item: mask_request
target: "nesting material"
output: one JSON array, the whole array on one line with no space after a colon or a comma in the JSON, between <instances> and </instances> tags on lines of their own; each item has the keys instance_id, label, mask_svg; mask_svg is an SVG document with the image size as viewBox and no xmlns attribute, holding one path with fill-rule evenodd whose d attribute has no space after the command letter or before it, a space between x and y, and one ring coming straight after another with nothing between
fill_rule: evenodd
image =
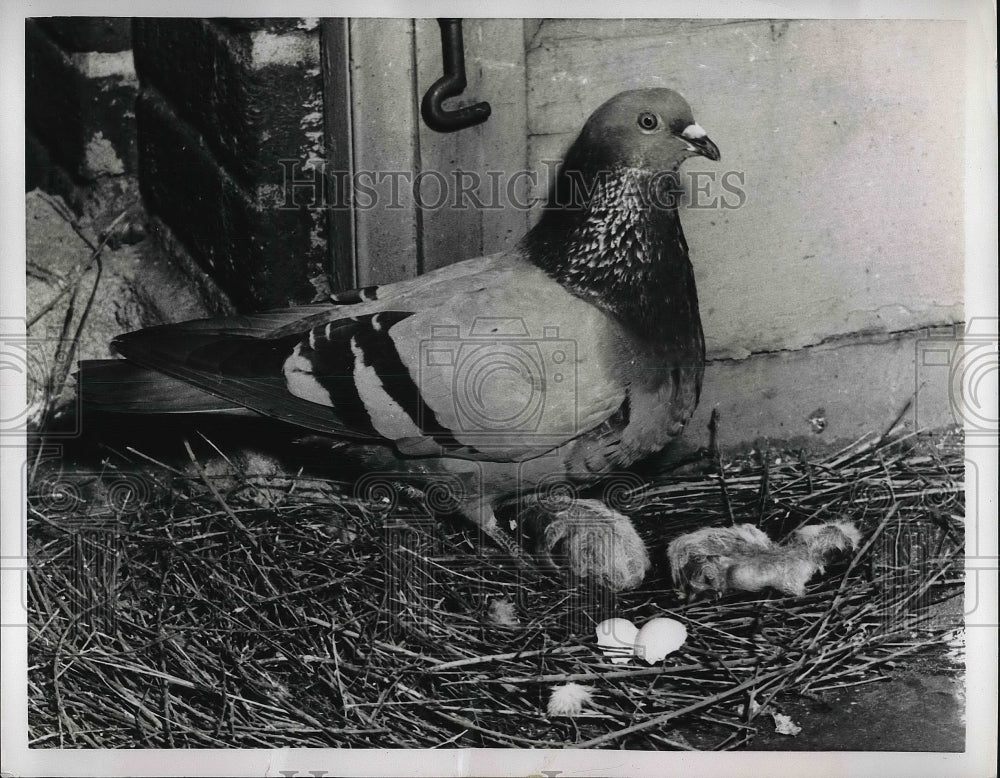
<instances>
[{"instance_id":1,"label":"nesting material","mask_svg":"<svg viewBox=\"0 0 1000 778\"><path fill-rule=\"evenodd\" d=\"M520 625L520 620L518 616L515 604L508 598L493 599L489 604L487 611L487 618L489 622L501 627L516 627Z\"/></svg>"},{"instance_id":2,"label":"nesting material","mask_svg":"<svg viewBox=\"0 0 1000 778\"><path fill-rule=\"evenodd\" d=\"M28 729L31 748L597 748L647 750L752 748L756 731L772 731L771 715L748 704L752 698L780 705L783 695L831 691L879 680L887 666L917 652L947 651L956 625L931 606L964 593L964 459L961 435L881 439L874 435L825 458L783 454L768 470L767 500L761 500L762 467L756 459L725 463L726 495L717 475L656 478L629 514L655 562L640 590L614 596L589 584L516 567L457 520L431 516L403 493L393 513L353 496L353 484L330 482L323 494L296 481L281 500L260 501L213 481L214 492L202 481L134 456L110 456L98 471L39 470L28 483ZM806 546L835 529L796 531L847 522L862 534L843 565L830 564L802 598L736 593L721 599L678 599L664 557L674 536L729 523L729 516L773 539ZM594 626L611 614L641 626L667 612L689 629L684 649L654 667L639 661L612 666L594 639ZM551 692L570 682L590 689L596 699L575 718L546 715ZM514 604L522 626L498 625L487 617L490 602L506 600Z\"/></svg>"},{"instance_id":3,"label":"nesting material","mask_svg":"<svg viewBox=\"0 0 1000 778\"><path fill-rule=\"evenodd\" d=\"M569 682L552 690L547 707L548 715L555 717L574 717L580 715L585 707L592 699L592 693L590 688L576 683Z\"/></svg>"}]
</instances>

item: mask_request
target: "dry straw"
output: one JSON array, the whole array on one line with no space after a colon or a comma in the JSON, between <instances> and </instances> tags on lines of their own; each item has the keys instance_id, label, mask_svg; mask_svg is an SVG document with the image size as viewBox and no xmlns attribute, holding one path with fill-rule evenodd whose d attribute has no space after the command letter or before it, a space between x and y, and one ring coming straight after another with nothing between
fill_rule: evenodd
<instances>
[{"instance_id":1,"label":"dry straw","mask_svg":"<svg viewBox=\"0 0 1000 778\"><path fill-rule=\"evenodd\" d=\"M405 495L384 504L353 500L350 488L307 480L214 480L200 462L191 477L133 454L88 475L39 469L29 496L30 731L32 745L58 747L476 747L737 748L750 742L759 727L774 725L759 713L772 699L879 681L897 658L942 646L955 621L941 618L940 602L961 594L964 524L962 440L954 434L867 438L818 462L790 453L728 464L723 473L656 479L628 509L651 550L655 569L640 590L618 597L510 564L454 520L435 518ZM687 604L671 590L663 553L675 535L710 523L753 522L777 540L803 524L851 519L865 535L858 553L811 584L805 597L740 596ZM594 623L618 615L639 623L663 614L686 623L687 645L657 666L611 664L596 646ZM588 686L593 698L577 718L549 717L546 708L552 689L570 682ZM490 618L497 600L512 601L517 618Z\"/></svg>"}]
</instances>

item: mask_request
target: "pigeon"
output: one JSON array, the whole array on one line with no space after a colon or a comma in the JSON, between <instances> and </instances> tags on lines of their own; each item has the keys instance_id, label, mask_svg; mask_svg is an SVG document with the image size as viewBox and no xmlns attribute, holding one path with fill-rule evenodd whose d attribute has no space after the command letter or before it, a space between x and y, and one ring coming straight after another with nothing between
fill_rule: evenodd
<instances>
[{"instance_id":1,"label":"pigeon","mask_svg":"<svg viewBox=\"0 0 1000 778\"><path fill-rule=\"evenodd\" d=\"M804 596L808 582L817 574L824 572L826 563L846 556L861 544L861 532L849 521L835 521L814 525L806 525L795 530L780 544L774 543L768 535L752 524L739 524L729 527L708 527L684 534L671 541L667 550L674 584L680 594L687 594L689 600L695 600L704 595L722 596L734 591L757 592L769 589L791 596Z\"/></svg>"},{"instance_id":2,"label":"pigeon","mask_svg":"<svg viewBox=\"0 0 1000 778\"><path fill-rule=\"evenodd\" d=\"M126 413L251 413L297 427L307 441L326 447L331 468L352 465L446 494L452 506L515 557L524 550L497 522L495 508L514 500L541 526L539 552L550 560L560 547L571 572L617 591L637 587L651 566L645 545L628 518L598 500L566 497L555 484L583 488L660 450L680 435L696 407L702 388L705 352L694 273L678 213L681 163L695 155L718 161L720 150L695 120L687 100L671 89L653 88L618 93L594 111L566 153L538 222L512 250L459 262L412 279L335 294L326 302L258 313L164 325L122 335L111 344L122 358L82 365L83 401L104 410Z\"/></svg>"}]
</instances>

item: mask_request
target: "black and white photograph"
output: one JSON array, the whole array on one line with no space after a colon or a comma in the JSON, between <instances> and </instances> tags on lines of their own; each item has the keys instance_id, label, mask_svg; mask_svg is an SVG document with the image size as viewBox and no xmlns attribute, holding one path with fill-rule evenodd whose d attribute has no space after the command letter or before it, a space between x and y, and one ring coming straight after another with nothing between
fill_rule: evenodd
<instances>
[{"instance_id":1,"label":"black and white photograph","mask_svg":"<svg viewBox=\"0 0 1000 778\"><path fill-rule=\"evenodd\" d=\"M3 10L2 391L3 775L733 775L996 775L997 717L997 486L998 410L996 6L986 2L811 4L477 4L79 3L22 1Z\"/></svg>"}]
</instances>

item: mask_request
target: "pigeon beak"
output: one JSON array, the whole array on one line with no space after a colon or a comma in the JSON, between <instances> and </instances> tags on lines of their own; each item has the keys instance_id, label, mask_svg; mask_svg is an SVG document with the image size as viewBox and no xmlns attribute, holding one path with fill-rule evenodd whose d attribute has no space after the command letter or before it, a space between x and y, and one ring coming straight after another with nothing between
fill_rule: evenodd
<instances>
[{"instance_id":1,"label":"pigeon beak","mask_svg":"<svg viewBox=\"0 0 1000 778\"><path fill-rule=\"evenodd\" d=\"M678 136L688 144L688 149L695 154L703 156L714 161L719 161L721 158L721 152L714 142L710 139L704 129L696 123L688 126Z\"/></svg>"}]
</instances>

